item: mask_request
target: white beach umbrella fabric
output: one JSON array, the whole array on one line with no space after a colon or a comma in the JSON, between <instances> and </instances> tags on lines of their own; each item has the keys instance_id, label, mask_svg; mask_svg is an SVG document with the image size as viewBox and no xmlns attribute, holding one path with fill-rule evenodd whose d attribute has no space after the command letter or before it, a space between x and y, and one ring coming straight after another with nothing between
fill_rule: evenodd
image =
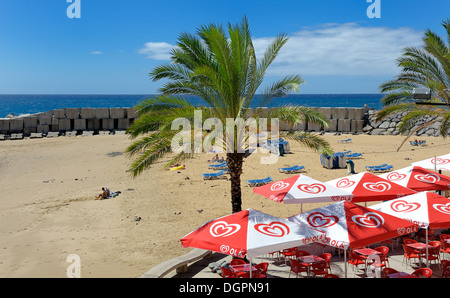
<instances>
[{"instance_id":1,"label":"white beach umbrella fabric","mask_svg":"<svg viewBox=\"0 0 450 298\"><path fill-rule=\"evenodd\" d=\"M450 154L446 154L446 155L437 156L432 158L430 158L417 162L411 163L411 165L415 166L419 166L428 169L432 169L436 171L449 171L450 173Z\"/></svg>"}]
</instances>

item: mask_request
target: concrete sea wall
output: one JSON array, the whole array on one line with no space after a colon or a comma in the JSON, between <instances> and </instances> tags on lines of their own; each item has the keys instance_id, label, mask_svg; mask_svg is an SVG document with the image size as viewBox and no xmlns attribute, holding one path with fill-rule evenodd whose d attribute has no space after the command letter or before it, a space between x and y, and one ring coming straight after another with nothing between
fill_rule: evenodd
<instances>
[{"instance_id":1,"label":"concrete sea wall","mask_svg":"<svg viewBox=\"0 0 450 298\"><path fill-rule=\"evenodd\" d=\"M137 116L134 108L66 108L18 117L0 118L0 140L9 139L20 139L26 137L54 137L63 135L68 136L101 134L122 133L134 122ZM393 115L382 121L377 121L375 117L376 111L372 109L362 108L334 107L322 107L317 109L329 120L330 125L325 128L313 123L300 123L294 127L290 127L287 123L280 123L280 130L287 130L292 129L313 132L345 133L354 134L363 133L377 135L394 135L399 134L397 127L403 114ZM439 136L438 127L441 122L437 121L433 126L418 131L415 135Z\"/></svg>"}]
</instances>

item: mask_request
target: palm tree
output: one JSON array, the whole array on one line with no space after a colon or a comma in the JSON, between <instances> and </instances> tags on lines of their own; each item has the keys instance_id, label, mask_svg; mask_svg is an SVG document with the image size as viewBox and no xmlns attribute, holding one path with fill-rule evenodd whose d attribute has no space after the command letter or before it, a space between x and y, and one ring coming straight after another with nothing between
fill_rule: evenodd
<instances>
[{"instance_id":1,"label":"palm tree","mask_svg":"<svg viewBox=\"0 0 450 298\"><path fill-rule=\"evenodd\" d=\"M270 127L271 119L276 117L293 125L302 121L314 122L326 126L328 123L324 116L312 108L287 106L274 109L267 115L262 114L263 109L251 109L250 105L263 81L266 71L288 39L286 34L278 35L267 49L259 62L256 57L247 20L245 16L239 25L228 24L226 32L221 25L201 26L195 34L183 33L178 37L177 45L171 52L171 63L154 68L150 75L152 81L167 80L160 89L161 95L145 100L137 106L138 118L130 127L128 132L132 138L145 135L127 148L126 152L131 156L141 153L131 166L130 171L135 177L158 159L171 152L173 157L166 165L167 167L202 151L202 142L195 142L205 137L211 144L227 150L226 158L231 185L232 212L241 211L241 177L243 161L246 154L242 149L250 148L239 148L237 145L248 139L248 134L242 134L244 126L237 124L212 130L199 129L195 116L201 114L202 118L214 119L220 123L226 123L228 118L236 122L240 119L247 120L251 116L255 119L266 117ZM263 105L294 90L297 91L303 80L299 75L290 75L269 85L258 99ZM291 131L284 134L288 138L294 139L308 147L328 154L332 152L328 143L318 136L303 132ZM195 105L190 102L189 96L196 96L204 101L205 105ZM223 143L217 136L227 135Z\"/></svg>"},{"instance_id":2,"label":"palm tree","mask_svg":"<svg viewBox=\"0 0 450 298\"><path fill-rule=\"evenodd\" d=\"M424 46L420 48L412 47L406 47L403 51L402 56L397 59L398 65L402 70L396 79L385 82L380 87L382 92L390 92L383 97L382 102L385 107L377 113L377 118L382 119L391 114L401 112L407 112L399 124L399 131L403 134L408 133L406 137L398 149L399 150L406 140L419 130L435 123L441 121L439 132L441 136L446 137L450 129L450 95L448 91L450 87L450 18L442 22L448 37L447 43L439 36L428 29L424 32L423 40ZM431 99L424 104L417 105L413 97L413 88L426 88L431 90ZM425 121L425 123L418 125L418 121Z\"/></svg>"}]
</instances>

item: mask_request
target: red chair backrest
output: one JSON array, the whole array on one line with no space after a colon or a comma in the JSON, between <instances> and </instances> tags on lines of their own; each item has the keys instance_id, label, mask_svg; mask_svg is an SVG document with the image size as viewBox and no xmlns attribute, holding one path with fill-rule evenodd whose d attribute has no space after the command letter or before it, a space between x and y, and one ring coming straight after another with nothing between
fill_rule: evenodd
<instances>
[{"instance_id":1,"label":"red chair backrest","mask_svg":"<svg viewBox=\"0 0 450 298\"><path fill-rule=\"evenodd\" d=\"M231 270L224 267L220 267L220 269L222 273L222 278L236 278L238 277L236 273L232 271Z\"/></svg>"},{"instance_id":2,"label":"red chair backrest","mask_svg":"<svg viewBox=\"0 0 450 298\"><path fill-rule=\"evenodd\" d=\"M427 278L431 277L432 273L432 270L428 268L420 268L416 270L411 274L418 277L422 276Z\"/></svg>"},{"instance_id":3,"label":"red chair backrest","mask_svg":"<svg viewBox=\"0 0 450 298\"><path fill-rule=\"evenodd\" d=\"M268 269L269 263L265 262L257 264L254 267L260 270L261 273L266 273Z\"/></svg>"},{"instance_id":4,"label":"red chair backrest","mask_svg":"<svg viewBox=\"0 0 450 298\"><path fill-rule=\"evenodd\" d=\"M405 244L417 243L417 241L413 239L411 239L407 238L409 239L404 239L404 244L407 245Z\"/></svg>"},{"instance_id":5,"label":"red chair backrest","mask_svg":"<svg viewBox=\"0 0 450 298\"><path fill-rule=\"evenodd\" d=\"M240 259L232 259L230 263L230 265L236 265L247 264L244 260Z\"/></svg>"}]
</instances>

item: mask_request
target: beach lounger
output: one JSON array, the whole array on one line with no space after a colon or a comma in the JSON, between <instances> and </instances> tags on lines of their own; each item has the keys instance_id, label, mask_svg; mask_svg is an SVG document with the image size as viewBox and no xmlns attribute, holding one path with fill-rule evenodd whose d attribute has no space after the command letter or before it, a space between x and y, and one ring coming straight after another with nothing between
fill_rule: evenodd
<instances>
[{"instance_id":1,"label":"beach lounger","mask_svg":"<svg viewBox=\"0 0 450 298\"><path fill-rule=\"evenodd\" d=\"M366 166L365 168L368 170L379 168L385 167L389 165L387 164L381 164L383 165L373 166Z\"/></svg>"},{"instance_id":2,"label":"beach lounger","mask_svg":"<svg viewBox=\"0 0 450 298\"><path fill-rule=\"evenodd\" d=\"M349 138L349 139L342 140L338 140L339 143L348 143L352 141L353 140Z\"/></svg>"},{"instance_id":3,"label":"beach lounger","mask_svg":"<svg viewBox=\"0 0 450 298\"><path fill-rule=\"evenodd\" d=\"M204 180L208 180L226 178L225 174L229 171L226 170L221 170L221 171L214 173L202 173L202 176Z\"/></svg>"},{"instance_id":4,"label":"beach lounger","mask_svg":"<svg viewBox=\"0 0 450 298\"><path fill-rule=\"evenodd\" d=\"M371 171L369 172L380 173L392 171L393 167L392 165L388 165L384 167L380 167L374 168L368 171Z\"/></svg>"},{"instance_id":5,"label":"beach lounger","mask_svg":"<svg viewBox=\"0 0 450 298\"><path fill-rule=\"evenodd\" d=\"M304 166L300 166L296 165L295 166L284 168L278 168L279 172L291 174L292 173L296 173L302 171L304 168Z\"/></svg>"},{"instance_id":6,"label":"beach lounger","mask_svg":"<svg viewBox=\"0 0 450 298\"><path fill-rule=\"evenodd\" d=\"M208 164L208 168L211 169L218 170L227 169L227 163L225 162L222 163L209 165Z\"/></svg>"},{"instance_id":7,"label":"beach lounger","mask_svg":"<svg viewBox=\"0 0 450 298\"><path fill-rule=\"evenodd\" d=\"M252 187L264 185L269 183L272 182L272 179L269 175L269 177L262 179L247 180L247 183Z\"/></svg>"},{"instance_id":8,"label":"beach lounger","mask_svg":"<svg viewBox=\"0 0 450 298\"><path fill-rule=\"evenodd\" d=\"M346 158L358 158L362 156L362 153L353 153L352 154L348 154L347 153Z\"/></svg>"}]
</instances>

